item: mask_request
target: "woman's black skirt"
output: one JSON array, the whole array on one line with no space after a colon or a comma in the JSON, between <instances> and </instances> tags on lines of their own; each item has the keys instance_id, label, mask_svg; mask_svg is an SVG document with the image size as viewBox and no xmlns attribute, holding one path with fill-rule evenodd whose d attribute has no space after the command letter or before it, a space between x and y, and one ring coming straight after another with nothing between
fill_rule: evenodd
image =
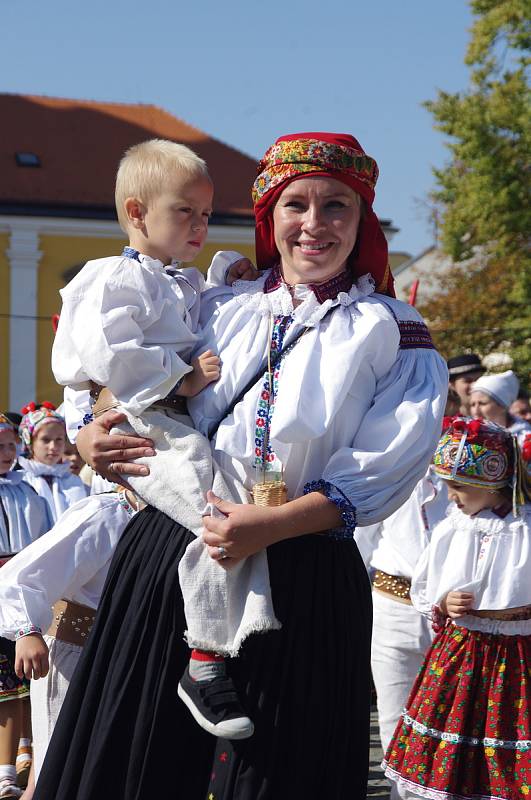
<instances>
[{"instance_id":1,"label":"woman's black skirt","mask_svg":"<svg viewBox=\"0 0 531 800\"><path fill-rule=\"evenodd\" d=\"M371 601L367 575L355 544L315 535L282 542L268 549L274 606L283 630L252 636L229 666L244 705L256 725L252 738L238 743L214 739L199 728L177 696L177 684L190 654L182 638L185 624L177 574L178 562L193 535L159 512L149 508L132 519L115 553L94 628L68 692L33 800L148 800L157 796L186 800L331 800L365 797L368 767Z\"/></svg>"}]
</instances>

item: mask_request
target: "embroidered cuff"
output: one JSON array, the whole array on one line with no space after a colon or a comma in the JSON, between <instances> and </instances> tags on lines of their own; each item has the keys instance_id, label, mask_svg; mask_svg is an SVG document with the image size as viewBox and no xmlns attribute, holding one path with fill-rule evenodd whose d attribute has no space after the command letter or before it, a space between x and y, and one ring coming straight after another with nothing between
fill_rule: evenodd
<instances>
[{"instance_id":1,"label":"embroidered cuff","mask_svg":"<svg viewBox=\"0 0 531 800\"><path fill-rule=\"evenodd\" d=\"M334 539L345 540L352 540L356 526L356 509L339 488L322 479L317 481L311 481L305 485L303 493L305 495L315 491L321 492L331 501L335 504L340 512L343 522L343 526L330 530L327 535Z\"/></svg>"},{"instance_id":2,"label":"embroidered cuff","mask_svg":"<svg viewBox=\"0 0 531 800\"><path fill-rule=\"evenodd\" d=\"M15 636L15 640L17 640L28 635L35 634L42 634L42 630L40 627L30 624L21 628L16 632Z\"/></svg>"}]
</instances>

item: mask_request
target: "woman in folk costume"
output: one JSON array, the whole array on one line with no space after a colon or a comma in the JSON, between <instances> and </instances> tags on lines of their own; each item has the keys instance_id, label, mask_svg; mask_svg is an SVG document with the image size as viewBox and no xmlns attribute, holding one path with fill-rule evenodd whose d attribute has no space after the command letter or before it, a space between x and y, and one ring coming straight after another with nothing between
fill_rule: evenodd
<instances>
[{"instance_id":1,"label":"woman in folk costume","mask_svg":"<svg viewBox=\"0 0 531 800\"><path fill-rule=\"evenodd\" d=\"M213 289L203 304L203 343L218 352L223 364L221 378L188 405L196 427L211 437L213 455L228 476L240 479L254 493L256 505L237 505L209 497L222 515L205 518L204 540L211 556L227 567L267 547L273 602L282 630L250 637L227 668L256 727L253 737L237 743L218 739L212 767L213 743L178 705L173 680L186 666L186 646L174 647L184 621L175 603L179 563L192 534L151 507L135 516L118 545L91 637L75 675L37 785L35 799L88 800L102 795L134 800L168 792L167 775L160 772L160 753L171 751L176 797L266 800L295 797L319 800L364 796L367 778L370 687L369 664L371 601L366 573L353 538L354 525L375 522L396 510L423 475L438 438L448 375L416 310L394 299L385 240L372 206L378 167L350 135L311 133L282 137L264 156L254 188L258 266L265 271L259 280ZM123 461L146 453L149 441L106 435L121 417L111 411L80 432L79 450L102 473L138 474L138 466ZM131 730L129 747L117 754L111 743L118 730Z\"/></svg>"},{"instance_id":2,"label":"woman in folk costume","mask_svg":"<svg viewBox=\"0 0 531 800\"><path fill-rule=\"evenodd\" d=\"M64 419L55 409L51 403L45 402L38 407L33 402L21 409L24 415L19 427L19 434L26 448L26 457L19 457L19 463L23 470L23 477L47 503L53 525L69 506L87 495L86 487L78 476L71 473L69 461L63 462L66 443L66 432Z\"/></svg>"},{"instance_id":3,"label":"woman in folk costume","mask_svg":"<svg viewBox=\"0 0 531 800\"><path fill-rule=\"evenodd\" d=\"M11 470L16 458L17 438L14 426L4 414L0 414L0 564L4 564L13 554L17 553L43 534L51 525L46 504L24 480L22 470ZM14 644L0 637L0 798L19 797L21 793L16 784L17 777L15 763L24 764L27 772L31 761L29 707L29 683L14 672ZM17 758L20 737L24 738L23 751Z\"/></svg>"},{"instance_id":4,"label":"woman in folk costume","mask_svg":"<svg viewBox=\"0 0 531 800\"><path fill-rule=\"evenodd\" d=\"M518 800L531 793L531 582L531 507L522 501L529 500L527 478L514 437L499 426L486 421L454 417L441 438L434 459L436 473L447 482L449 496L458 506L437 526L413 576L411 595L417 609L431 615L439 632L427 654L385 757L386 775L398 783L404 797L455 800Z\"/></svg>"}]
</instances>

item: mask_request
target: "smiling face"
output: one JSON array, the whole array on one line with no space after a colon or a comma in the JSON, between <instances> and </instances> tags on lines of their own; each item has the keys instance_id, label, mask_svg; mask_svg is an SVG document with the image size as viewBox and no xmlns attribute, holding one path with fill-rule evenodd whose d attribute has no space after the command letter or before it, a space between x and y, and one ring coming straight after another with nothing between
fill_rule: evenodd
<instances>
[{"instance_id":1,"label":"smiling face","mask_svg":"<svg viewBox=\"0 0 531 800\"><path fill-rule=\"evenodd\" d=\"M130 245L149 257L160 260L166 265L175 260L188 262L194 260L201 250L206 240L208 229L208 221L212 212L213 188L211 181L205 176L178 176L168 181L163 189L146 206L136 198L127 198L125 205L129 220Z\"/></svg>"},{"instance_id":2,"label":"smiling face","mask_svg":"<svg viewBox=\"0 0 531 800\"><path fill-rule=\"evenodd\" d=\"M65 450L66 438L65 429L64 425L59 422L47 422L41 424L33 436L31 446L32 457L37 461L51 466L62 461L63 455Z\"/></svg>"},{"instance_id":3,"label":"smiling face","mask_svg":"<svg viewBox=\"0 0 531 800\"><path fill-rule=\"evenodd\" d=\"M8 430L2 430L0 433L0 475L3 475L10 471L11 468L16 457L16 436L14 431Z\"/></svg>"},{"instance_id":4,"label":"smiling face","mask_svg":"<svg viewBox=\"0 0 531 800\"><path fill-rule=\"evenodd\" d=\"M505 408L498 403L490 396L480 391L472 391L470 398L470 414L475 418L483 418L495 423L503 427L507 426L507 413Z\"/></svg>"},{"instance_id":5,"label":"smiling face","mask_svg":"<svg viewBox=\"0 0 531 800\"><path fill-rule=\"evenodd\" d=\"M314 177L295 180L286 187L279 197L273 212L275 244L280 254L284 280L289 284L320 283L345 270L347 260L355 245L360 219L360 198L352 189L341 182L329 177Z\"/></svg>"},{"instance_id":6,"label":"smiling face","mask_svg":"<svg viewBox=\"0 0 531 800\"><path fill-rule=\"evenodd\" d=\"M465 485L455 481L446 481L449 500L455 503L462 512L470 516L476 514L480 511L489 508L493 508L501 505L505 500L503 493L486 489Z\"/></svg>"}]
</instances>

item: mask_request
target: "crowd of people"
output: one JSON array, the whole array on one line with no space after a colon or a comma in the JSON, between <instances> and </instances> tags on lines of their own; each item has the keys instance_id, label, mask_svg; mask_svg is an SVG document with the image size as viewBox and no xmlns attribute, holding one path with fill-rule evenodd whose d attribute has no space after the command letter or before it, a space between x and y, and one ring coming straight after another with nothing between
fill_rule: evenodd
<instances>
[{"instance_id":1,"label":"crowd of people","mask_svg":"<svg viewBox=\"0 0 531 800\"><path fill-rule=\"evenodd\" d=\"M517 800L531 792L531 581L529 482L531 415L529 399L513 371L488 374L475 353L442 360L418 311L395 298L385 239L373 207L378 166L350 134L302 133L280 137L263 156L253 188L257 267L236 252L216 253L206 276L189 266L206 241L214 191L205 162L184 145L153 139L125 152L116 179L117 217L129 241L122 254L89 262L61 293L63 304L52 355L53 372L64 389L63 406L31 402L17 415L0 414L0 798L46 800L146 799L155 795L214 800L365 799L367 787L371 685L375 685L385 770L393 798Z\"/></svg>"}]
</instances>

